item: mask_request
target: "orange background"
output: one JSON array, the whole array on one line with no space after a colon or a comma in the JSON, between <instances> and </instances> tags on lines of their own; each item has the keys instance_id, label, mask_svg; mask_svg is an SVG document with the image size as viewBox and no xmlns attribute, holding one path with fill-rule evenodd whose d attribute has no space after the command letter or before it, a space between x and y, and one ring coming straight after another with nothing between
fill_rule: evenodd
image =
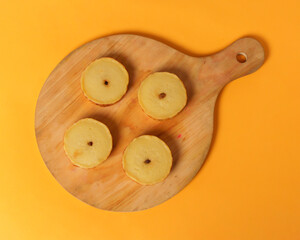
<instances>
[{"instance_id":1,"label":"orange background","mask_svg":"<svg viewBox=\"0 0 300 240\"><path fill-rule=\"evenodd\" d=\"M300 34L299 0L276 1L260 0L245 0L221 1L211 0L197 1L169 0L135 1L129 0L75 1L49 0L1 1L0 6L0 134L0 154L1 158L0 177L0 238L8 240L59 239L125 239L132 240L231 239L255 240L264 239L300 239L300 96L299 52ZM38 151L34 133L34 111L39 92L48 75L64 56L87 41L103 36L121 32L130 32L151 36L170 44L187 53L210 54L225 47L235 40L246 35L256 36L266 46L267 58L262 68L255 73L230 83L223 91L217 103L216 114L217 120L216 135L206 163L194 180L182 191L170 200L149 210L132 213L118 213L99 210L81 202L65 191L56 181L47 169Z\"/></svg>"}]
</instances>

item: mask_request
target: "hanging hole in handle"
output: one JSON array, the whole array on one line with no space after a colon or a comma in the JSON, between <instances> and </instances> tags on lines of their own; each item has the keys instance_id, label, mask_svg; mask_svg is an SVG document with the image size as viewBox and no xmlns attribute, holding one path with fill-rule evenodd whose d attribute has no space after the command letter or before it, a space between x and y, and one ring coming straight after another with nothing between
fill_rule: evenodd
<instances>
[{"instance_id":1,"label":"hanging hole in handle","mask_svg":"<svg viewBox=\"0 0 300 240\"><path fill-rule=\"evenodd\" d=\"M241 52L239 52L236 56L237 61L240 63L245 63L247 60L247 55L245 53Z\"/></svg>"}]
</instances>

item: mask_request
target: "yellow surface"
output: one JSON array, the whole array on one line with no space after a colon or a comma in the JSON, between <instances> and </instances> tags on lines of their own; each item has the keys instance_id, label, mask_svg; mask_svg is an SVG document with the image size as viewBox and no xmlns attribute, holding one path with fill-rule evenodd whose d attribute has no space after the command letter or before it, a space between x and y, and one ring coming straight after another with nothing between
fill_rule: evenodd
<instances>
[{"instance_id":1,"label":"yellow surface","mask_svg":"<svg viewBox=\"0 0 300 240\"><path fill-rule=\"evenodd\" d=\"M1 83L0 96L1 167L0 172L0 239L14 240L57 239L159 240L172 239L206 240L223 239L235 240L284 239L295 240L300 238L300 102L299 45L300 41L299 14L300 2L296 0L276 1L261 0L205 1L162 0L142 1L118 0L68 1L56 0L2 1L0 5L0 79ZM218 101L216 111L216 133L208 159L198 175L182 192L163 204L145 211L133 213L116 213L99 210L85 204L74 198L59 185L47 169L38 151L34 133L34 111L39 91L50 72L65 55L82 44L98 37L119 32L130 32L139 33L162 40L183 51L198 54L209 54L221 49L240 37L247 35L258 37L266 45L267 61L258 72L233 82L226 87Z\"/></svg>"}]
</instances>

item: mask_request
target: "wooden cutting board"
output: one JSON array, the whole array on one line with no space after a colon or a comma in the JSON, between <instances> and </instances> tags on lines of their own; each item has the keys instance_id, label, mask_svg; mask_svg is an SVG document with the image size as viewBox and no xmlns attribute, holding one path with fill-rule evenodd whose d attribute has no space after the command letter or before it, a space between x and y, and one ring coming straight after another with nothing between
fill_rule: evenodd
<instances>
[{"instance_id":1,"label":"wooden cutting board","mask_svg":"<svg viewBox=\"0 0 300 240\"><path fill-rule=\"evenodd\" d=\"M72 52L60 62L47 79L40 93L37 103L35 117L35 126L36 136L40 152L49 170L61 185L74 196L91 205L101 209L116 211L136 211L146 209L157 205L172 197L186 186L198 172L206 157L211 143L213 131L214 106L219 93L224 86L232 80L254 72L264 63L264 51L259 42L251 38L241 38L219 53L205 57L191 57L158 41L137 35L123 34L104 37L85 44ZM163 182L150 186L143 186L128 178L123 170L121 161L123 152L127 145L136 137L145 134L155 135L165 141L171 149L174 161L170 174ZM107 160L93 169L84 169L74 166L67 157L63 148L63 139L66 129L78 120L87 117L94 118L106 124L112 133L114 144L112 152ZM166 71L177 74L187 88L188 100L187 104L182 112L172 119L162 121L154 120L146 115L138 104L137 95L139 85L148 74L159 71ZM80 78L83 71L91 62L101 57L111 57L121 62L129 72L130 80L128 91L121 101L111 106L101 107L89 101L84 95L80 86Z\"/></svg>"}]
</instances>

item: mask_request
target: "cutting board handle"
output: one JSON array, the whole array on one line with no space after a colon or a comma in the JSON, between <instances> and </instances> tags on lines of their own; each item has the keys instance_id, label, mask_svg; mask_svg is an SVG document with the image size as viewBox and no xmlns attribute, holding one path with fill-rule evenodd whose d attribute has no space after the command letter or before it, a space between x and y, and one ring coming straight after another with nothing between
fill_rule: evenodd
<instances>
[{"instance_id":1,"label":"cutting board handle","mask_svg":"<svg viewBox=\"0 0 300 240\"><path fill-rule=\"evenodd\" d=\"M233 80L249 74L254 72L261 67L264 61L264 49L262 45L254 38L247 37L239 39L223 50L215 54L204 59L205 63L204 67L208 67L209 69L213 69L214 74L212 78L218 87L223 87L229 82Z\"/></svg>"}]
</instances>

